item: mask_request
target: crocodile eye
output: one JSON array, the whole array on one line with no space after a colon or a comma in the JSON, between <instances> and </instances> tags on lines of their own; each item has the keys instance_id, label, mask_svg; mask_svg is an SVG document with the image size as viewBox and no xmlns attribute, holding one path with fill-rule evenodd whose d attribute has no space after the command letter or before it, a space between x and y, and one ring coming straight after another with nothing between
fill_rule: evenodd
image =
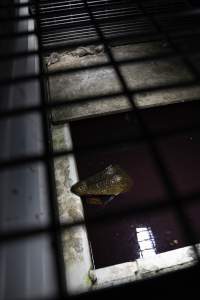
<instances>
[{"instance_id":1,"label":"crocodile eye","mask_svg":"<svg viewBox=\"0 0 200 300\"><path fill-rule=\"evenodd\" d=\"M71 188L71 192L80 196L81 195L83 195L87 190L87 184L84 182L80 182L82 183L78 183L72 186Z\"/></svg>"},{"instance_id":2,"label":"crocodile eye","mask_svg":"<svg viewBox=\"0 0 200 300\"><path fill-rule=\"evenodd\" d=\"M79 190L82 192L86 190L87 186L88 185L84 182L83 181L79 187Z\"/></svg>"}]
</instances>

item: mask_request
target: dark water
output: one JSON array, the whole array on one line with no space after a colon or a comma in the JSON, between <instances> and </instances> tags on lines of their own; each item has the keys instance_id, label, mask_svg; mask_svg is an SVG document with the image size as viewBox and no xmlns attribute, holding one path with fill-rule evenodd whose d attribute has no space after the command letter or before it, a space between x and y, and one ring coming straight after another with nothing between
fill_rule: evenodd
<instances>
[{"instance_id":1,"label":"dark water","mask_svg":"<svg viewBox=\"0 0 200 300\"><path fill-rule=\"evenodd\" d=\"M199 7L200 5L199 0L189 0L190 5L191 3L195 8L195 6Z\"/></svg>"},{"instance_id":2,"label":"dark water","mask_svg":"<svg viewBox=\"0 0 200 300\"><path fill-rule=\"evenodd\" d=\"M132 189L128 192L115 197L103 210L100 206L89 205L83 200L86 218L109 213L120 212L127 209L129 213L128 216L121 216L116 220L109 220L88 227L88 232L91 243L94 259L95 267L98 268L134 260L150 250L159 253L182 247L189 244L173 206L161 211L154 211L136 214L134 207L153 203L162 204L169 200L165 186L146 143L141 141L141 134L136 120L132 119L128 112L109 116L71 122L71 130L74 147L93 146L98 143L99 148L94 148L92 152L88 152L76 156L77 165L80 179L83 179L103 169L110 164L117 163L130 175L134 183ZM200 126L200 103L196 102L177 104L143 110L142 115L153 133L160 134L169 131L178 133L172 136L166 136L156 142L161 154L170 177L178 194L184 196L200 190L200 131L193 128ZM200 229L199 213L200 209L200 203L187 202L185 206L185 211L197 234L197 242ZM112 142L113 147L104 149L100 145ZM147 243L140 244L141 236ZM138 230L143 230L143 235L138 234ZM140 142L133 144L133 138ZM182 128L190 128L184 132ZM117 144L122 139L123 143Z\"/></svg>"}]
</instances>

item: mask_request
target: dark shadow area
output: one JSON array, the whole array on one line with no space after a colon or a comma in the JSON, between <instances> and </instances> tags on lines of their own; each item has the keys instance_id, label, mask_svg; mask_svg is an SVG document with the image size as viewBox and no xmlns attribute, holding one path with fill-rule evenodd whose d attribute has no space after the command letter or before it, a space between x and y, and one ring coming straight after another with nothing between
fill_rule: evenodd
<instances>
[{"instance_id":1,"label":"dark shadow area","mask_svg":"<svg viewBox=\"0 0 200 300\"><path fill-rule=\"evenodd\" d=\"M108 142L116 146L110 148L96 150L92 153L75 155L80 179L84 179L112 164L119 164L129 175L133 181L133 186L130 191L117 196L104 207L88 204L85 197L83 201L86 218L112 213L118 213L124 209L130 210L140 205L148 205L168 201L164 183L160 177L156 167L145 142L131 143L131 140L140 136L139 126L128 112L105 117L93 118L74 122L70 124L74 147L78 147L98 145ZM157 140L157 145L177 193L181 198L199 190L200 164L200 133L194 129L199 127L199 117L200 105L198 101L179 104L175 104L142 110L142 116L152 133L161 135L167 132L176 133ZM92 246L96 268L134 260L140 256L140 246L137 235L138 228L150 228L155 239L155 252L160 253L189 245L186 237L176 216L174 206L162 212L154 212L135 215L125 217L124 216L113 222L108 221L88 227L89 236ZM194 209L189 212L191 224L193 217L198 223L199 209ZM116 144L124 139L125 143Z\"/></svg>"}]
</instances>

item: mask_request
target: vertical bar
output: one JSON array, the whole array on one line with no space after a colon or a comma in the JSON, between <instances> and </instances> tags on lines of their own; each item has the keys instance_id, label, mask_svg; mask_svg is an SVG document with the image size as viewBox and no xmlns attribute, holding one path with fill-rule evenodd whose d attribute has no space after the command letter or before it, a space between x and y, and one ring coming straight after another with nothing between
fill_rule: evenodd
<instances>
[{"instance_id":1,"label":"vertical bar","mask_svg":"<svg viewBox=\"0 0 200 300\"><path fill-rule=\"evenodd\" d=\"M47 101L48 101L47 97L45 84L43 75L41 75L45 73L43 62L42 49L42 39L40 17L40 0L35 2L36 14L36 32L38 40L38 48L40 75L39 74L40 86L41 108L42 119L43 125L43 132L45 147L45 155L46 153L45 162L47 172L47 176L48 184L50 212L52 223L53 232L49 232L52 236L54 244L55 262L56 262L57 274L59 293L59 297L63 298L67 296L66 283L65 273L65 269L62 245L61 230L60 224L58 207L56 195L55 180L54 174L53 159L53 153L52 140L49 121Z\"/></svg>"},{"instance_id":2,"label":"vertical bar","mask_svg":"<svg viewBox=\"0 0 200 300\"><path fill-rule=\"evenodd\" d=\"M170 178L158 149L148 128L148 127L143 119L142 115L139 110L135 104L134 99L134 95L132 96L127 85L125 80L112 54L112 53L107 44L103 33L94 17L87 0L83 0L91 21L101 41L104 45L105 50L115 71L118 78L121 83L124 95L126 96L130 103L132 107L133 111L132 116L136 115L135 116L137 119L142 132L147 144L152 157L158 170L167 192L169 200L175 209L180 222L185 230L187 237L189 241L193 246L195 254L200 263L200 260L198 250L194 244L195 239L195 235L193 231L181 206L177 200L176 191ZM140 3L138 6L142 9ZM146 13L147 17L149 15Z\"/></svg>"}]
</instances>

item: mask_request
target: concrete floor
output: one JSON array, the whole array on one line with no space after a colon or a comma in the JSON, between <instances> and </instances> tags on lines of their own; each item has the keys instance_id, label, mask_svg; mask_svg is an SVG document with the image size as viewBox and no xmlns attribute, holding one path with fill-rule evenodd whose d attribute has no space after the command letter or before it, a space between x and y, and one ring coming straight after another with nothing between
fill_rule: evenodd
<instances>
[{"instance_id":1,"label":"concrete floor","mask_svg":"<svg viewBox=\"0 0 200 300\"><path fill-rule=\"evenodd\" d=\"M89 97L114 93L121 92L121 87L118 79L112 67L101 67L103 68L81 71L74 71L73 73L50 76L49 81L50 99L53 101L61 100L65 101L70 100L74 100L74 104L59 109L53 110L53 121L57 122L69 120L114 112L130 110L131 106L126 97L111 97L104 99L87 101L84 103L75 104L77 99L83 97ZM124 77L129 88L134 89L164 85L174 83L180 83L186 80L191 81L193 76L182 62L178 59L169 58L157 61L153 59L147 62L134 63L121 66L120 69ZM161 92L155 92L136 93L135 98L136 104L141 107L160 105L193 99L198 99L200 90L199 86L192 86L188 88L176 89L165 89ZM152 42L126 45L113 47L111 49L116 60L123 59L131 59L158 54L169 53L171 50L167 44L157 42ZM66 70L69 68L74 68L88 66L105 63L109 60L104 52L95 55L77 56L73 56L72 53L66 51L59 54L59 60L55 63L48 66L49 71L62 70Z\"/></svg>"}]
</instances>

